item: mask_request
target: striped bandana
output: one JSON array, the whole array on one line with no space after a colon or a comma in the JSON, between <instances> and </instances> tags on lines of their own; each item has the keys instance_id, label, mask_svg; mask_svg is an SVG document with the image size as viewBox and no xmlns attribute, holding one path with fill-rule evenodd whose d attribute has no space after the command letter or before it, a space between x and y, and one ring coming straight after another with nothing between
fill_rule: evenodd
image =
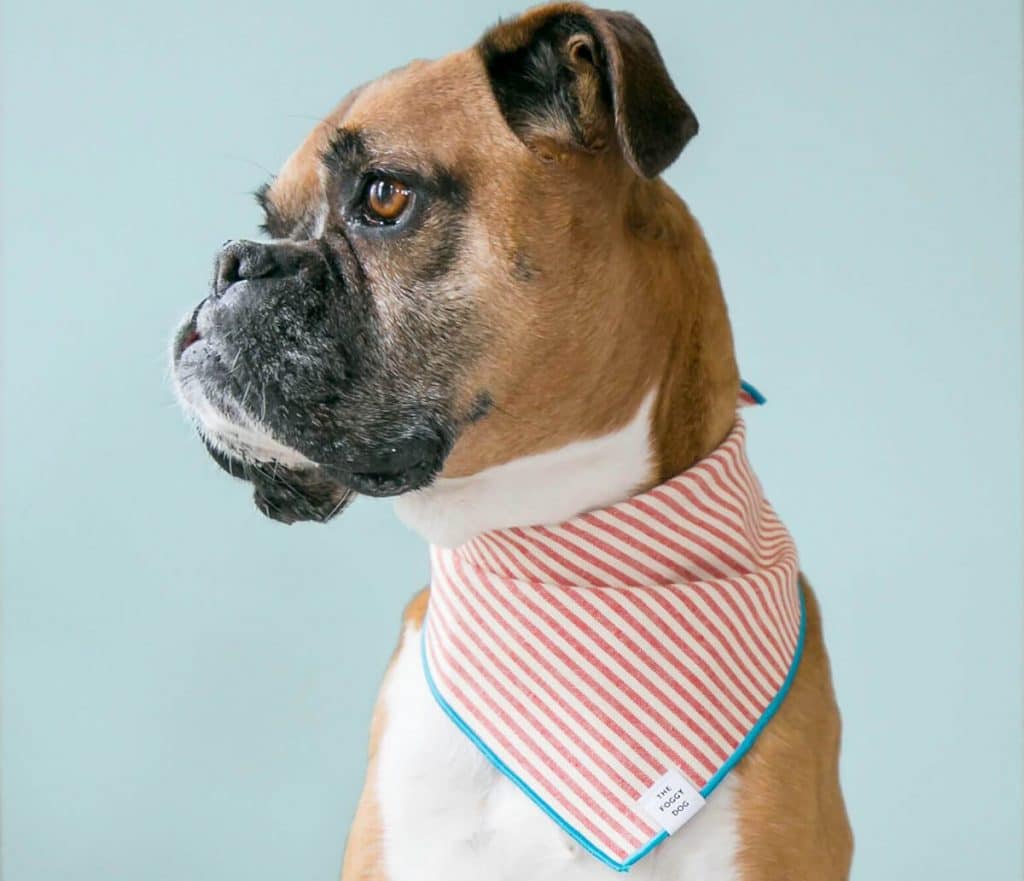
<instances>
[{"instance_id":1,"label":"striped bandana","mask_svg":"<svg viewBox=\"0 0 1024 881\"><path fill-rule=\"evenodd\" d=\"M613 868L625 871L691 818L752 743L782 701L799 662L804 626L796 552L792 539L764 497L745 454L745 425L741 417L718 449L679 476L643 494L555 525L504 529L482 534L452 550L433 547L431 595L423 640L423 662L431 691L450 718L502 772L586 850ZM764 400L746 384L740 403Z\"/></svg>"}]
</instances>

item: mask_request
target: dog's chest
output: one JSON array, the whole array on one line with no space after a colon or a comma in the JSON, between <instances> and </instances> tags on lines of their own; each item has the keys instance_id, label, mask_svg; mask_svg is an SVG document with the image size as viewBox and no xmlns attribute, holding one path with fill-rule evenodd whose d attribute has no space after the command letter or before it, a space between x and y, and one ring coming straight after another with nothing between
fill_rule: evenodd
<instances>
[{"instance_id":1,"label":"dog's chest","mask_svg":"<svg viewBox=\"0 0 1024 881\"><path fill-rule=\"evenodd\" d=\"M382 825L383 852L389 881L592 881L618 875L581 849L488 761L445 715L429 692L419 656L419 630L408 629L383 695L386 727L380 743L376 789ZM719 786L699 816L630 870L630 876L641 881L725 881L736 878L734 855L737 847L736 782L731 776Z\"/></svg>"}]
</instances>

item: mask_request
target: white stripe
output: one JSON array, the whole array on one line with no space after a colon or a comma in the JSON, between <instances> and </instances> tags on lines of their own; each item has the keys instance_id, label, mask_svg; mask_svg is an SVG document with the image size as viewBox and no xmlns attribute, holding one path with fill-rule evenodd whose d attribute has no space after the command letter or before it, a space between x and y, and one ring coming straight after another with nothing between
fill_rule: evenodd
<instances>
[{"instance_id":1,"label":"white stripe","mask_svg":"<svg viewBox=\"0 0 1024 881\"><path fill-rule=\"evenodd\" d=\"M623 696L631 712L640 719L646 729L659 733L667 740L671 739L670 731L666 731L664 724L652 715L652 709L668 721L677 716L677 709L672 703L664 701L655 694L653 690L612 657L612 647L615 642L614 635L582 609L573 609L573 614L586 621L589 626L581 629L572 623L565 610L551 601L545 602L531 593L531 597L561 629L571 634L590 658L588 671L594 674L601 670L610 670L636 693L644 703L636 704L627 696ZM539 618L534 624L541 625L554 643L565 643L563 638ZM705 763L694 758L693 765L697 768L706 768ZM578 653L567 645L564 650L571 656ZM588 665L588 658L582 657L578 659L582 665ZM632 664L642 673L642 663ZM649 678L653 685L660 688L653 677ZM626 731L632 730L632 724L623 726ZM672 762L667 756L661 756L667 762ZM609 690L614 692L615 687L610 685ZM683 746L677 745L681 753Z\"/></svg>"},{"instance_id":2,"label":"white stripe","mask_svg":"<svg viewBox=\"0 0 1024 881\"><path fill-rule=\"evenodd\" d=\"M494 675L507 679L506 683L519 699L529 706L531 696L540 702L540 708L546 719L550 720L546 727L555 735L558 719L564 716L564 712L549 694L550 690L538 690L535 685L516 664L515 658L519 658L527 669L533 668L528 659L524 657L520 646L514 642L498 638L492 648L508 671L504 673L494 670ZM619 760L615 753L607 752L594 737L581 728L577 730L577 736L587 743L592 754L607 760L607 764L625 780L633 775ZM622 791L621 786L605 771L598 767L595 774L608 789L621 793L622 800L629 804L636 796ZM457 589L456 597L463 600L467 598L462 592L469 586L450 568L451 585ZM500 634L501 628L488 619L488 614L475 604L477 612L492 630ZM492 662L474 647L470 646L480 665L490 668ZM565 735L556 733L558 740L571 751L578 743L567 739ZM583 718L587 715L583 707L566 695L562 697L569 704L573 704ZM613 740L608 731L603 731L609 743ZM594 729L601 729L602 725L595 725ZM537 671L543 679L542 671Z\"/></svg>"},{"instance_id":3,"label":"white stripe","mask_svg":"<svg viewBox=\"0 0 1024 881\"><path fill-rule=\"evenodd\" d=\"M696 678L700 678L701 665L697 664L680 649L676 643L665 639L661 632L651 633L652 641L662 649L659 653L648 648L643 656L655 663L665 676L679 683L690 695L694 703L704 706L706 699L687 680L686 673L692 674ZM613 624L628 632L631 638L643 650L648 644L634 625L630 624L611 605L613 598L634 620L643 618L643 612L628 602L624 603L607 591L598 589L573 591L576 595L583 595L601 611ZM708 706L708 712L727 729L742 736L719 712ZM744 712L736 707L731 700L725 699L726 708L735 716L743 717ZM637 667L646 670L647 665L632 652L629 652ZM543 556L545 562L557 565L541 548L537 548L538 555ZM705 656L704 666L715 666L710 656ZM670 686L662 684L662 688L669 693L673 693ZM708 731L718 741L722 738L716 732ZM659 681L654 674L648 673L655 681ZM675 667L670 661L670 657L676 661Z\"/></svg>"},{"instance_id":4,"label":"white stripe","mask_svg":"<svg viewBox=\"0 0 1024 881\"><path fill-rule=\"evenodd\" d=\"M581 694L586 694L593 703L591 711L599 720L609 720L623 731L632 731L632 724L613 704L604 698L583 679L575 674L562 660L554 655L513 617L502 618L502 613L488 601L486 589L476 595L481 609L486 610L489 620L496 622L502 620L510 633L510 639L523 646L529 645L545 660L545 669L554 670ZM628 757L637 767L647 769L653 778L659 776L671 761L654 743L644 746L657 764L652 766L640 753L630 750ZM546 638L556 643L563 641L542 620L538 619L533 622L536 629L544 633ZM524 648L521 656L526 663L536 664ZM611 738L619 738L612 725L605 721ZM608 694L614 696L616 689L605 683ZM631 709L629 699L619 700L622 705ZM594 673L592 669L586 672Z\"/></svg>"},{"instance_id":5,"label":"white stripe","mask_svg":"<svg viewBox=\"0 0 1024 881\"><path fill-rule=\"evenodd\" d=\"M565 763L562 757L543 744L540 738L523 738L505 728L504 724L482 700L469 706L452 695L445 695L448 702L474 731L500 731L505 739L532 764L537 773L524 769L529 785L556 809L562 809L562 801L573 805L579 812L584 806L576 793L593 791L589 783L577 775L571 763ZM432 650L430 657L432 670L453 683L466 695L479 695L481 691L476 682L469 681L458 671L453 654L451 664L444 663L444 655ZM593 828L597 829L625 853L636 843L611 828L593 811L581 811ZM575 788L567 789L552 777L545 765L545 756L563 768L566 775L575 778ZM428 641L428 648L435 644Z\"/></svg>"}]
</instances>

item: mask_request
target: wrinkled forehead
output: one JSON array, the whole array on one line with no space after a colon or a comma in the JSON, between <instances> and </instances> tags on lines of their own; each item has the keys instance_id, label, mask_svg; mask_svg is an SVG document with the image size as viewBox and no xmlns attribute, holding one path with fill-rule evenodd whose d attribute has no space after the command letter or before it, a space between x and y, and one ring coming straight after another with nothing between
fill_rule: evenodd
<instances>
[{"instance_id":1,"label":"wrinkled forehead","mask_svg":"<svg viewBox=\"0 0 1024 881\"><path fill-rule=\"evenodd\" d=\"M363 149L382 163L397 162L407 167L448 167L473 168L479 155L491 155L498 146L495 141L508 140L506 146L515 147L514 137L507 130L490 89L482 62L475 51L468 50L431 61L415 61L354 90L312 130L300 147L289 158L265 194L280 214L299 217L320 199L323 158L332 145L343 139L346 133L356 134Z\"/></svg>"}]
</instances>

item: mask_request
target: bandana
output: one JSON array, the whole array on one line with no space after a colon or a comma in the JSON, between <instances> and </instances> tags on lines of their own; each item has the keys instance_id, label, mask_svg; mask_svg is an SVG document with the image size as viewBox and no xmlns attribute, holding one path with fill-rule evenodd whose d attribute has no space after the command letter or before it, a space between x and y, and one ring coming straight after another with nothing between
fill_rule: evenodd
<instances>
[{"instance_id":1,"label":"bandana","mask_svg":"<svg viewBox=\"0 0 1024 881\"><path fill-rule=\"evenodd\" d=\"M481 534L455 549L431 548L431 593L422 646L424 668L432 693L446 713L487 758L589 853L623 872L687 822L751 745L784 698L800 658L805 624L794 542L766 500L746 458L744 422L740 416L722 445L685 472L645 493L555 525L503 529ZM740 403L763 403L757 391L745 384Z\"/></svg>"}]
</instances>

